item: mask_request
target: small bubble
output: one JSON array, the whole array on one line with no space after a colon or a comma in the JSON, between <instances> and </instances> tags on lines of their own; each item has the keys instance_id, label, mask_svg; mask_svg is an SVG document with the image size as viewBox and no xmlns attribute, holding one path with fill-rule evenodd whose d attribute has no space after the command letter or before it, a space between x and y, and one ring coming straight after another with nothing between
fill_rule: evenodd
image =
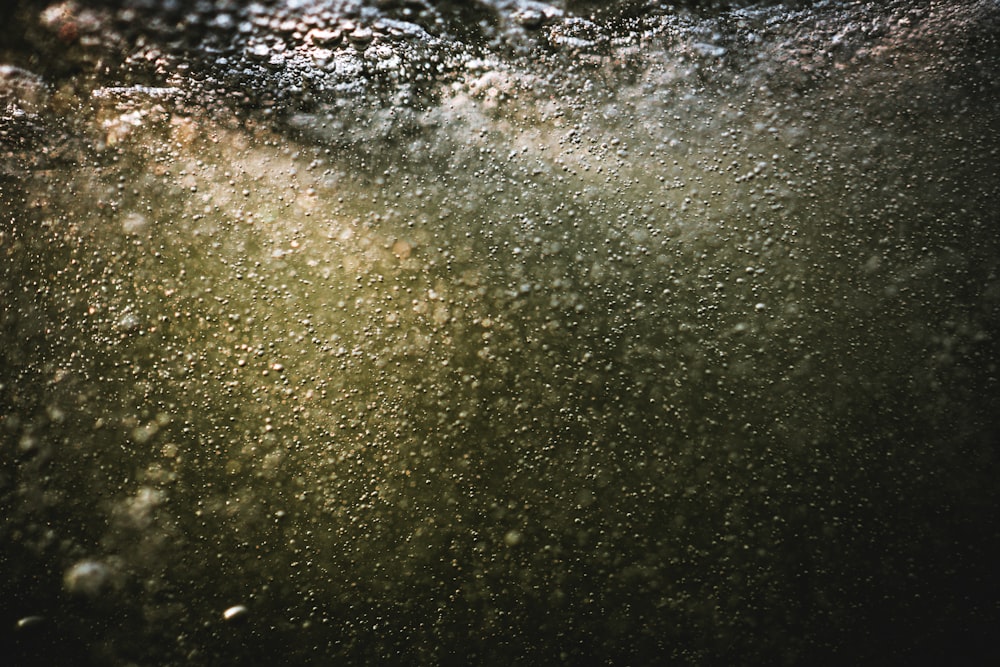
<instances>
[{"instance_id":1,"label":"small bubble","mask_svg":"<svg viewBox=\"0 0 1000 667\"><path fill-rule=\"evenodd\" d=\"M130 312L126 312L117 320L116 325L119 330L125 333L130 333L136 331L140 325L140 318L134 313Z\"/></svg>"},{"instance_id":2,"label":"small bubble","mask_svg":"<svg viewBox=\"0 0 1000 667\"><path fill-rule=\"evenodd\" d=\"M111 570L105 563L94 560L84 560L78 562L66 571L64 578L64 587L70 594L88 597L97 597L106 592L113 587L113 574Z\"/></svg>"},{"instance_id":3,"label":"small bubble","mask_svg":"<svg viewBox=\"0 0 1000 667\"><path fill-rule=\"evenodd\" d=\"M16 624L16 629L19 631L29 631L39 627L45 623L45 619L43 616L31 615L19 619Z\"/></svg>"},{"instance_id":4,"label":"small bubble","mask_svg":"<svg viewBox=\"0 0 1000 667\"><path fill-rule=\"evenodd\" d=\"M513 547L519 545L523 540L523 536L521 532L515 529L512 529L505 534L504 539L504 543L509 547Z\"/></svg>"},{"instance_id":5,"label":"small bubble","mask_svg":"<svg viewBox=\"0 0 1000 667\"><path fill-rule=\"evenodd\" d=\"M149 221L142 213L132 212L125 216L122 222L122 228L124 233L130 235L139 235L145 232L149 226Z\"/></svg>"},{"instance_id":6,"label":"small bubble","mask_svg":"<svg viewBox=\"0 0 1000 667\"><path fill-rule=\"evenodd\" d=\"M224 620L231 622L243 619L246 617L249 612L248 608L243 605L235 605L226 609L222 614Z\"/></svg>"}]
</instances>

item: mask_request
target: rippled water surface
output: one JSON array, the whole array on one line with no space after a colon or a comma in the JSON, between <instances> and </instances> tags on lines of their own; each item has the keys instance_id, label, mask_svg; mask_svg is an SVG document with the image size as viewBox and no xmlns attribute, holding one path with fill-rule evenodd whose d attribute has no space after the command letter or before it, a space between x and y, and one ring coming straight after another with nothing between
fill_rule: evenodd
<instances>
[{"instance_id":1,"label":"rippled water surface","mask_svg":"<svg viewBox=\"0 0 1000 667\"><path fill-rule=\"evenodd\" d=\"M515 48L457 58L424 101L369 104L365 92L345 91L264 114L258 99L229 104L232 91L192 101L177 70L160 80L103 80L97 62L51 72L19 41L4 50L0 188L0 479L3 642L21 664L151 665L288 664L850 664L996 655L989 637L998 620L997 507L1000 142L996 3L914 3L881 10L830 2L811 9L758 8L586 26L553 15L542 52L530 16ZM382 44L377 36L352 47L367 58Z\"/></svg>"}]
</instances>

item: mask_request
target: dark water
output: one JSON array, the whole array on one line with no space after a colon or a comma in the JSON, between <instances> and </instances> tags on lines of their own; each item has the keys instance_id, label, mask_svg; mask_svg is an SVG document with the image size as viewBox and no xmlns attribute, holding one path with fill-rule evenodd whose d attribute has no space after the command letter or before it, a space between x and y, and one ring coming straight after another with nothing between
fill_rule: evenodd
<instances>
[{"instance_id":1,"label":"dark water","mask_svg":"<svg viewBox=\"0 0 1000 667\"><path fill-rule=\"evenodd\" d=\"M848 5L809 12L774 9L679 24L619 56L473 63L404 131L385 131L383 111L367 111L350 131L311 108L271 125L244 111L199 113L167 91L113 89L83 73L12 98L59 115L38 138L7 142L0 194L2 615L5 649L17 664L904 664L996 658L991 636L998 620L998 380L1000 155L995 4L915 5L922 13L888 10L873 29ZM854 31L866 32L850 54L805 52L793 38L807 32L833 44ZM961 20L973 5L994 23Z\"/></svg>"}]
</instances>

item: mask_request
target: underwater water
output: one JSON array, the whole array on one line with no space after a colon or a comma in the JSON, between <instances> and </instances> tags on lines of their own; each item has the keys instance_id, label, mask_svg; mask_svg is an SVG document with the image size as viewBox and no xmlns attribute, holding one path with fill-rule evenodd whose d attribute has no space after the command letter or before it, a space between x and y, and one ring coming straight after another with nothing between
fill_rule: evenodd
<instances>
[{"instance_id":1,"label":"underwater water","mask_svg":"<svg viewBox=\"0 0 1000 667\"><path fill-rule=\"evenodd\" d=\"M885 664L994 658L998 602L1000 231L1000 10L994 2L913 2L882 9L847 3L706 10L662 8L653 18L577 19L571 2L550 17L540 3L480 3L518 11L523 31L469 51L449 52L448 72L386 93L345 89L341 78L417 66L359 28L340 51L319 55L332 78L312 102L273 103L235 72L233 89L187 94L183 67L156 81L81 56L63 69L32 58L35 42L5 48L0 196L0 617L5 651L19 664L113 665L328 664ZM74 46L52 9L29 3L16 20L43 24ZM310 70L270 54L268 63L290 77ZM265 9L215 2L228 15Z\"/></svg>"}]
</instances>

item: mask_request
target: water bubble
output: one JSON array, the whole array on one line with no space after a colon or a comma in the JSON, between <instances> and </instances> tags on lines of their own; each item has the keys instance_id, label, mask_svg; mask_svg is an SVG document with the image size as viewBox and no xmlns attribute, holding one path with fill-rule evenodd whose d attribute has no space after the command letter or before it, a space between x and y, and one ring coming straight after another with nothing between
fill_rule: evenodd
<instances>
[{"instance_id":1,"label":"water bubble","mask_svg":"<svg viewBox=\"0 0 1000 667\"><path fill-rule=\"evenodd\" d=\"M222 614L224 620L230 622L235 622L246 618L249 612L248 608L244 605L238 604L225 609Z\"/></svg>"},{"instance_id":2,"label":"water bubble","mask_svg":"<svg viewBox=\"0 0 1000 667\"><path fill-rule=\"evenodd\" d=\"M122 228L124 233L128 235L140 235L147 231L149 224L148 218L142 214L137 212L131 212L125 216L122 222Z\"/></svg>"},{"instance_id":3,"label":"water bubble","mask_svg":"<svg viewBox=\"0 0 1000 667\"><path fill-rule=\"evenodd\" d=\"M371 29L363 26L359 26L347 36L354 47L359 50L364 50L371 42L373 38L373 33Z\"/></svg>"},{"instance_id":4,"label":"water bubble","mask_svg":"<svg viewBox=\"0 0 1000 667\"><path fill-rule=\"evenodd\" d=\"M73 595L94 598L101 596L116 587L114 574L111 568L103 562L89 559L80 561L68 569L64 575L63 581L65 590Z\"/></svg>"},{"instance_id":5,"label":"water bubble","mask_svg":"<svg viewBox=\"0 0 1000 667\"><path fill-rule=\"evenodd\" d=\"M116 326L122 333L131 333L137 330L140 326L141 322L139 316L132 312L126 312L116 321Z\"/></svg>"},{"instance_id":6,"label":"water bubble","mask_svg":"<svg viewBox=\"0 0 1000 667\"><path fill-rule=\"evenodd\" d=\"M509 547L517 546L523 542L523 534L519 530L513 529L504 534L504 543Z\"/></svg>"},{"instance_id":7,"label":"water bubble","mask_svg":"<svg viewBox=\"0 0 1000 667\"><path fill-rule=\"evenodd\" d=\"M45 617L37 615L30 615L19 619L16 624L16 629L20 632L31 631L45 624Z\"/></svg>"}]
</instances>

